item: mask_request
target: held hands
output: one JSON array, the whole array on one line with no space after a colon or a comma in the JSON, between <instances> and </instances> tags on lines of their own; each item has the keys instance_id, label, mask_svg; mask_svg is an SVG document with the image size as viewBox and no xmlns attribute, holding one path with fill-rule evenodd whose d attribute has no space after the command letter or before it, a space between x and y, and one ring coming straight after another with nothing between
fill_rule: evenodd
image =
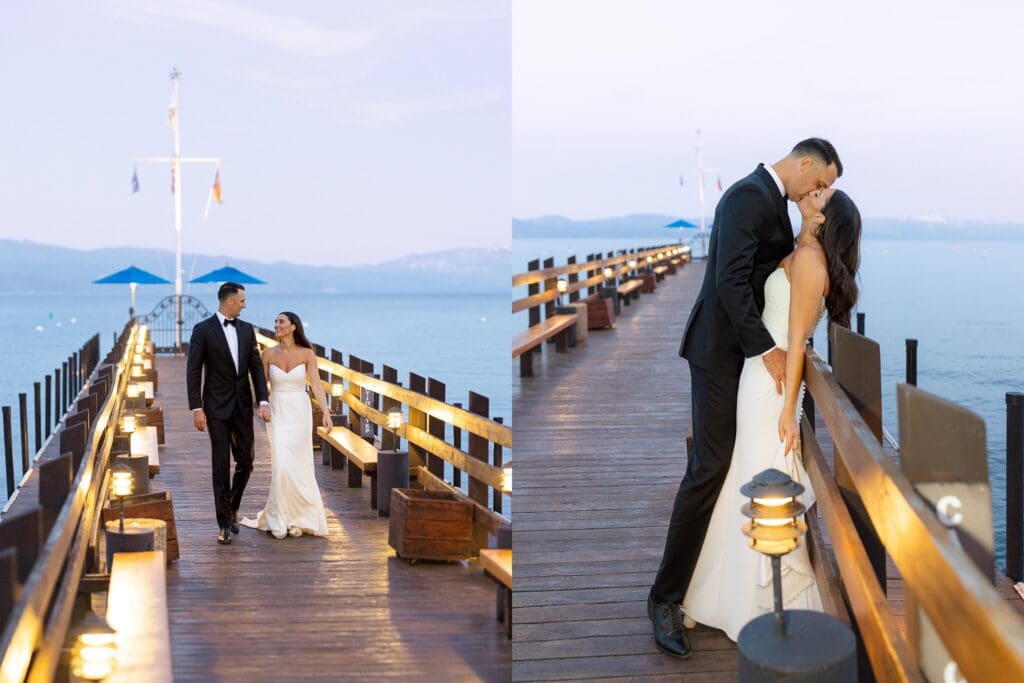
<instances>
[{"instance_id":1,"label":"held hands","mask_svg":"<svg viewBox=\"0 0 1024 683\"><path fill-rule=\"evenodd\" d=\"M780 442L785 444L784 456L791 451L799 448L800 438L799 428L794 414L786 414L789 412L785 410L780 417L778 425Z\"/></svg>"},{"instance_id":2,"label":"held hands","mask_svg":"<svg viewBox=\"0 0 1024 683\"><path fill-rule=\"evenodd\" d=\"M196 410L192 411L193 417L193 422L196 429L201 432L206 431L207 426L207 422L205 414L201 408Z\"/></svg>"},{"instance_id":3,"label":"held hands","mask_svg":"<svg viewBox=\"0 0 1024 683\"><path fill-rule=\"evenodd\" d=\"M779 395L783 395L783 384L786 368L786 351L776 348L761 357L762 358L768 372L775 382L776 390Z\"/></svg>"},{"instance_id":4,"label":"held hands","mask_svg":"<svg viewBox=\"0 0 1024 683\"><path fill-rule=\"evenodd\" d=\"M260 405L258 411L259 416L265 423L269 423L271 420L271 413L268 405Z\"/></svg>"}]
</instances>

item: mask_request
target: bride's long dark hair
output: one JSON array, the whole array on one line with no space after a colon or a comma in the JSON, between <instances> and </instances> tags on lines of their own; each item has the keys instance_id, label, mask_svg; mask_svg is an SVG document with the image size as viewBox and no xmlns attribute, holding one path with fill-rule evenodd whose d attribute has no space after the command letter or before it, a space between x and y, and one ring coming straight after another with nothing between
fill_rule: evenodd
<instances>
[{"instance_id":1,"label":"bride's long dark hair","mask_svg":"<svg viewBox=\"0 0 1024 683\"><path fill-rule=\"evenodd\" d=\"M826 256L829 287L829 292L826 298L826 307L830 321L849 328L851 312L859 297L859 290L856 280L860 259L860 243L862 224L859 211L849 196L841 190L836 190L823 209L825 220L817 236Z\"/></svg>"},{"instance_id":2,"label":"bride's long dark hair","mask_svg":"<svg viewBox=\"0 0 1024 683\"><path fill-rule=\"evenodd\" d=\"M304 333L304 329L300 318L294 313L289 311L285 311L280 314L286 316L289 320L296 328L293 333L293 337L295 345L310 349L314 348Z\"/></svg>"}]
</instances>

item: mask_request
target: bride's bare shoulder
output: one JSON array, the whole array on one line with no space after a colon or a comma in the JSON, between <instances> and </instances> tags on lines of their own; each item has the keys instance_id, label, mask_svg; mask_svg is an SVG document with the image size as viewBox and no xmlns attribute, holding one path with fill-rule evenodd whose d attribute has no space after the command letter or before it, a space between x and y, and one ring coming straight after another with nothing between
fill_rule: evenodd
<instances>
[{"instance_id":1,"label":"bride's bare shoulder","mask_svg":"<svg viewBox=\"0 0 1024 683\"><path fill-rule=\"evenodd\" d=\"M803 245L797 247L792 256L791 268L799 270L807 274L819 272L823 273L827 273L827 263L824 251L820 246Z\"/></svg>"}]
</instances>

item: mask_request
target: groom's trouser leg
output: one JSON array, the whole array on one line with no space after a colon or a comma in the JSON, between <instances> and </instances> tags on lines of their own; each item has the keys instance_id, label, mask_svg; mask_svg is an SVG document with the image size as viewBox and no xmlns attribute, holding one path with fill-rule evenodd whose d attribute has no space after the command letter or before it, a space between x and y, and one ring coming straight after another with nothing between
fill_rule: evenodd
<instances>
[{"instance_id":1,"label":"groom's trouser leg","mask_svg":"<svg viewBox=\"0 0 1024 683\"><path fill-rule=\"evenodd\" d=\"M235 463L235 469L231 489L230 505L232 518L235 512L239 510L243 493L253 470L254 452L253 417L251 413L247 415L236 409L232 417L231 444L231 450Z\"/></svg>"},{"instance_id":2,"label":"groom's trouser leg","mask_svg":"<svg viewBox=\"0 0 1024 683\"><path fill-rule=\"evenodd\" d=\"M212 477L216 514L219 529L229 526L232 518L230 474L231 424L230 420L221 420L210 417L207 420L207 429L211 443L212 467Z\"/></svg>"},{"instance_id":3,"label":"groom's trouser leg","mask_svg":"<svg viewBox=\"0 0 1024 683\"><path fill-rule=\"evenodd\" d=\"M736 408L739 377L711 373L690 363L692 416L694 437L694 448L674 503L662 561L653 589L655 602L681 603L691 580L710 521L712 512L730 465L736 432Z\"/></svg>"}]
</instances>

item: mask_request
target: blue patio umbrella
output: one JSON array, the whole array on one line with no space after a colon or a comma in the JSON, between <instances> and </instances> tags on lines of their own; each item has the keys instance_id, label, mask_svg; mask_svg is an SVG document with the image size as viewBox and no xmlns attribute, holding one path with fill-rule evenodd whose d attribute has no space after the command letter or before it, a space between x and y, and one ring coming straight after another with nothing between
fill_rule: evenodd
<instances>
[{"instance_id":1,"label":"blue patio umbrella","mask_svg":"<svg viewBox=\"0 0 1024 683\"><path fill-rule=\"evenodd\" d=\"M234 282L240 284L265 284L267 283L254 277L229 265L225 266L190 280L191 283L213 283Z\"/></svg>"},{"instance_id":2,"label":"blue patio umbrella","mask_svg":"<svg viewBox=\"0 0 1024 683\"><path fill-rule=\"evenodd\" d=\"M699 227L694 224L683 219L678 220L664 226L666 228L694 228Z\"/></svg>"},{"instance_id":3,"label":"blue patio umbrella","mask_svg":"<svg viewBox=\"0 0 1024 683\"><path fill-rule=\"evenodd\" d=\"M129 284L130 288L131 296L130 316L134 317L135 297L136 286L139 284L171 284L170 281L134 266L132 266L92 282L96 284Z\"/></svg>"}]
</instances>

